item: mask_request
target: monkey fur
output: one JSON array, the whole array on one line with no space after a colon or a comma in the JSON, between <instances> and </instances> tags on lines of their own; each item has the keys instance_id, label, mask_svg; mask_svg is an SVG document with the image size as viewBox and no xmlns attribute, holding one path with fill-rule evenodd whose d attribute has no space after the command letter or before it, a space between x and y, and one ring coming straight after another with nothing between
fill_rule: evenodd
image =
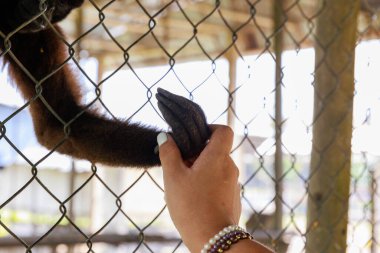
<instances>
[{"instance_id":1,"label":"monkey fur","mask_svg":"<svg viewBox=\"0 0 380 253\"><path fill-rule=\"evenodd\" d=\"M9 75L25 99L30 102L29 107L32 116L35 132L38 140L41 144L49 149L81 159L85 159L95 163L100 163L115 166L129 166L146 168L160 164L159 157L154 151L156 145L156 137L160 130L134 123L108 119L81 104L80 84L68 64L61 65L69 58L66 47L57 33L64 35L56 23L65 18L72 9L79 7L83 4L83 0L47 0L41 5L38 0L1 0L0 5L2 12L0 19L0 31L5 36L0 37L1 50L0 54L4 64L8 65ZM178 145L185 160L195 157L204 147L210 135L210 131L202 109L194 103L182 97L174 95L160 88L157 95L158 105L164 117L172 129L172 136ZM11 52L29 73L25 73L11 55ZM33 21L20 30L19 26L35 17ZM45 16L36 17L41 12L39 8L45 8ZM52 27L46 19L53 23ZM12 34L15 29L20 31ZM10 40L4 40L8 36Z\"/></svg>"}]
</instances>

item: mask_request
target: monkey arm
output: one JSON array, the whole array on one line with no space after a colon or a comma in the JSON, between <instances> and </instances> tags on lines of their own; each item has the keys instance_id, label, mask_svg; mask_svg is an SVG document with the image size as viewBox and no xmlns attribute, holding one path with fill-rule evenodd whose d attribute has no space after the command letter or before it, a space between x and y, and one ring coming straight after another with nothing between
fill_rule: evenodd
<instances>
[{"instance_id":1,"label":"monkey arm","mask_svg":"<svg viewBox=\"0 0 380 253\"><path fill-rule=\"evenodd\" d=\"M37 82L42 81L40 95L36 93L36 82L32 80L7 53L4 58L9 64L9 71L12 78L26 100L30 101L29 109L30 109L38 142L50 149L55 149L62 153L91 161L117 166L127 166L150 167L159 164L159 158L154 152L158 130L153 128L121 121L108 119L99 115L90 109L86 109L80 105L81 97L79 84L70 66L66 64L60 67L68 57L65 46L53 30L49 29L34 33L16 34L11 40L11 51Z\"/></svg>"},{"instance_id":2,"label":"monkey arm","mask_svg":"<svg viewBox=\"0 0 380 253\"><path fill-rule=\"evenodd\" d=\"M68 65L60 66L68 58L65 46L51 28L35 33L29 33L17 34L11 38L11 51L23 65L38 82L42 80L40 95L36 95L36 82L29 78L15 61L7 53L4 58L9 62L9 68L11 76L25 98L30 101L30 109L37 138L42 145L68 155L87 160L117 166L126 166L149 167L159 164L159 158L154 152L158 130L153 128L121 121L108 119L80 105L81 98L79 84L74 74ZM160 89L158 94L159 106L173 131L173 135L185 159L195 156L202 150L208 137L207 132L208 130L203 112L199 106L184 98L169 93Z\"/></svg>"},{"instance_id":3,"label":"monkey arm","mask_svg":"<svg viewBox=\"0 0 380 253\"><path fill-rule=\"evenodd\" d=\"M65 154L95 162L119 166L128 166L147 167L159 164L158 156L154 152L158 130L151 127L105 118L90 109L80 105L81 101L80 87L74 73L67 64L62 65L68 58L67 49L60 38L52 28L46 29L47 21L42 16L11 37L11 51L33 78L27 75L9 53L4 55L4 62L9 64L9 71L12 78L26 100L30 101L29 108L31 112L37 138L40 143L50 149L54 149ZM172 94L160 89L157 97L159 101L159 106L165 118L173 130L173 135L185 159L195 156L202 150L208 137L208 129L203 112L199 106L184 98ZM31 0L21 0L13 1L8 0L0 2L0 6L9 11L0 17L0 30L5 34L12 31L22 23L29 20L40 12L39 1ZM55 23L66 17L71 10L81 5L84 0L46 0L45 5L45 17ZM5 46L4 41L0 38L1 47ZM61 33L59 27L55 26L56 30ZM40 86L36 85L41 82Z\"/></svg>"}]
</instances>

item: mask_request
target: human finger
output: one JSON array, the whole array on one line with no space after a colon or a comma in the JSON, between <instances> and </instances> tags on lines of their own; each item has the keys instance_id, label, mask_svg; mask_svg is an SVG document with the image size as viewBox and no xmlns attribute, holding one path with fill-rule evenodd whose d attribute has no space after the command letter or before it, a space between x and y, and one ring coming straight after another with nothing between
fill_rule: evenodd
<instances>
[{"instance_id":1,"label":"human finger","mask_svg":"<svg viewBox=\"0 0 380 253\"><path fill-rule=\"evenodd\" d=\"M210 125L210 130L211 128L212 134L210 140L205 149L203 153L207 153L207 155L209 155L208 153L215 153L230 154L232 147L234 134L231 128L227 126L223 125Z\"/></svg>"},{"instance_id":2,"label":"human finger","mask_svg":"<svg viewBox=\"0 0 380 253\"><path fill-rule=\"evenodd\" d=\"M157 142L159 146L159 155L161 162L161 164L163 168L164 174L168 173L172 174L177 172L182 169L183 169L184 165L184 163L182 159L180 151L174 141L172 137L166 133L162 132L157 136Z\"/></svg>"}]
</instances>

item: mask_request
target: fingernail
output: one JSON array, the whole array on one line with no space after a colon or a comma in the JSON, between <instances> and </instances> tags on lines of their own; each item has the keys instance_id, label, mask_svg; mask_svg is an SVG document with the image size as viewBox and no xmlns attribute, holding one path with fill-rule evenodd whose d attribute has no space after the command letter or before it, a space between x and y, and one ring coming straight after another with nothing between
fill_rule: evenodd
<instances>
[{"instance_id":1,"label":"fingernail","mask_svg":"<svg viewBox=\"0 0 380 253\"><path fill-rule=\"evenodd\" d=\"M168 140L168 137L166 133L164 132L162 132L158 134L157 138L157 142L159 146L160 146Z\"/></svg>"}]
</instances>

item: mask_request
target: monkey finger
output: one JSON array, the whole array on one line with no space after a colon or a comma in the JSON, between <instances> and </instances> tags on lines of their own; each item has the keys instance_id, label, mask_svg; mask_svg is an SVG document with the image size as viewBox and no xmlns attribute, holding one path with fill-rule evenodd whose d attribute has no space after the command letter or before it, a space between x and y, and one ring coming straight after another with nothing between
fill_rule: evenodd
<instances>
[{"instance_id":1,"label":"monkey finger","mask_svg":"<svg viewBox=\"0 0 380 253\"><path fill-rule=\"evenodd\" d=\"M199 106L189 100L171 93L162 89L158 89L158 93L156 95L159 108L168 124L172 127L173 133L173 137L176 141L181 151L184 158L190 158L200 153L204 146L208 138L207 133L209 131L203 111Z\"/></svg>"},{"instance_id":2,"label":"monkey finger","mask_svg":"<svg viewBox=\"0 0 380 253\"><path fill-rule=\"evenodd\" d=\"M200 138L195 130L194 132L195 127L191 119L179 120L179 117L163 103L159 102L159 108L162 112L164 117L172 129L173 134L172 135L180 149L184 159L190 158L195 154L193 153L197 151L201 145Z\"/></svg>"},{"instance_id":3,"label":"monkey finger","mask_svg":"<svg viewBox=\"0 0 380 253\"><path fill-rule=\"evenodd\" d=\"M181 129L174 129L171 123L180 123L175 125L183 126L183 128L186 132L189 139L192 145L196 147L201 146L203 142L199 133L198 127L193 117L194 112L190 109L190 105L191 101L179 96L177 96L166 91L163 93L163 89L159 89L159 90L156 96L158 101L163 105L164 105L163 110L171 113L166 113L166 119L164 115L164 117L168 123L172 126L173 132Z\"/></svg>"},{"instance_id":4,"label":"monkey finger","mask_svg":"<svg viewBox=\"0 0 380 253\"><path fill-rule=\"evenodd\" d=\"M191 122L195 124L196 130L194 131L190 131L190 133L197 132L204 143L206 141L210 138L211 134L210 128L208 126L205 114L204 113L200 106L193 102L185 98L171 93L159 87L157 91L157 97L167 99L175 104L178 108L178 112L180 111L179 108L181 108L182 112L192 118ZM184 121L185 125L189 121ZM178 117L182 116L177 114Z\"/></svg>"},{"instance_id":5,"label":"monkey finger","mask_svg":"<svg viewBox=\"0 0 380 253\"><path fill-rule=\"evenodd\" d=\"M157 91L160 97L164 97L174 102L178 107L187 112L187 115L191 116L193 121L194 122L201 137L201 138L206 140L210 138L211 132L209 127L208 126L207 122L206 117L201 107L197 104L185 98L171 93L161 88L158 88Z\"/></svg>"},{"instance_id":6,"label":"monkey finger","mask_svg":"<svg viewBox=\"0 0 380 253\"><path fill-rule=\"evenodd\" d=\"M197 125L198 131L202 139L207 141L210 137L211 135L211 131L207 123L206 117L203 111L199 105L195 103L190 101L189 107L191 108L193 113L191 114L196 125Z\"/></svg>"},{"instance_id":7,"label":"monkey finger","mask_svg":"<svg viewBox=\"0 0 380 253\"><path fill-rule=\"evenodd\" d=\"M172 129L173 134L172 135L172 136L180 150L183 157L187 157L191 149L190 140L189 136L181 122L177 120L173 120L176 118L163 102L158 102L158 106L163 116L168 123Z\"/></svg>"}]
</instances>

